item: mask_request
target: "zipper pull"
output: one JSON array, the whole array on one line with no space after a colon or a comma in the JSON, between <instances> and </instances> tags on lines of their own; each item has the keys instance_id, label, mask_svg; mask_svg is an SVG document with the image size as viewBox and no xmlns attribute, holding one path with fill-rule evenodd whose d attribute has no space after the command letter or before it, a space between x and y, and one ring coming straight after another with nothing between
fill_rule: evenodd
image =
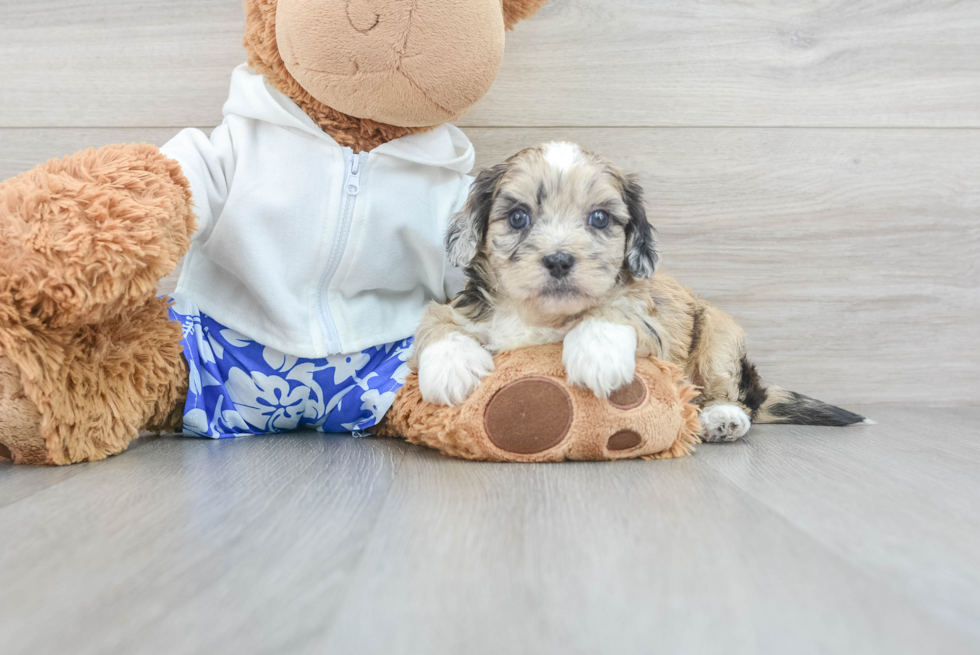
<instances>
[{"instance_id":1,"label":"zipper pull","mask_svg":"<svg viewBox=\"0 0 980 655\"><path fill-rule=\"evenodd\" d=\"M361 160L359 155L354 155L352 160L351 167L345 186L345 190L348 195L355 196L359 193L361 166Z\"/></svg>"}]
</instances>

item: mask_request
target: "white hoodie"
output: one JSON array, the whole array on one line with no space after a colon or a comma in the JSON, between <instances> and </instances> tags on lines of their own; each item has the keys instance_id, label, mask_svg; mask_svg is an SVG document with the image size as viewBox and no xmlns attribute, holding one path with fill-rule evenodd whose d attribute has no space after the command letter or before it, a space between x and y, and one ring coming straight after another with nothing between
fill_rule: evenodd
<instances>
[{"instance_id":1,"label":"white hoodie","mask_svg":"<svg viewBox=\"0 0 980 655\"><path fill-rule=\"evenodd\" d=\"M198 223L174 296L195 302L203 313L265 346L299 357L319 358L338 353L351 353L413 335L427 302L443 301L461 288L461 275L446 262L443 240L450 216L462 206L472 180L467 174L474 165L474 149L463 133L452 125L397 139L359 156L337 144L293 102L243 65L235 70L222 124L208 137L197 129L184 130L161 149L165 155L178 161L191 186Z\"/></svg>"}]
</instances>

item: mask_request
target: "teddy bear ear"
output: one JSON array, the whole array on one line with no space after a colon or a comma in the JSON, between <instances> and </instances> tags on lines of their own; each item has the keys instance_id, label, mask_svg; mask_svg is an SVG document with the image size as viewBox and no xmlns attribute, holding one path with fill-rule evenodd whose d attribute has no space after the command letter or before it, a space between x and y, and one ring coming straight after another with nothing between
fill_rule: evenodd
<instances>
[{"instance_id":1,"label":"teddy bear ear","mask_svg":"<svg viewBox=\"0 0 980 655\"><path fill-rule=\"evenodd\" d=\"M538 12L548 0L502 0L502 4L506 29L511 30L520 21L529 18Z\"/></svg>"}]
</instances>

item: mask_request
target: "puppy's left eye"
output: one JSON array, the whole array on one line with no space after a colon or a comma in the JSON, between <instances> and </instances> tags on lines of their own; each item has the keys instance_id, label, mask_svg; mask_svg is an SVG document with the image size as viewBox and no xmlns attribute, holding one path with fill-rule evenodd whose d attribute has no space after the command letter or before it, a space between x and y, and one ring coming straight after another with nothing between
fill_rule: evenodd
<instances>
[{"instance_id":1,"label":"puppy's left eye","mask_svg":"<svg viewBox=\"0 0 980 655\"><path fill-rule=\"evenodd\" d=\"M518 209L511 212L509 216L509 224L512 229L517 230L522 230L528 227L530 223L530 216L524 209Z\"/></svg>"},{"instance_id":2,"label":"puppy's left eye","mask_svg":"<svg viewBox=\"0 0 980 655\"><path fill-rule=\"evenodd\" d=\"M608 212L600 210L592 212L589 218L589 225L594 228L599 229L604 229L608 227L610 222L610 218Z\"/></svg>"}]
</instances>

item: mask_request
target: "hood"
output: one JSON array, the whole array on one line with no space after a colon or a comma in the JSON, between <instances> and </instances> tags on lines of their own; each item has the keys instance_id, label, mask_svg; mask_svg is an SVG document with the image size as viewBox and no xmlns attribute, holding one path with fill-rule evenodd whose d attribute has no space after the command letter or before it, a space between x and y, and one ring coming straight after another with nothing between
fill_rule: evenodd
<instances>
[{"instance_id":1,"label":"hood","mask_svg":"<svg viewBox=\"0 0 980 655\"><path fill-rule=\"evenodd\" d=\"M253 72L246 64L241 64L233 73L229 97L223 108L223 116L233 115L266 122L290 129L298 130L327 141L339 148L340 146L288 97L269 85L263 76ZM463 132L453 125L445 124L427 132L412 134L381 145L370 152L421 165L446 168L462 174L468 174L475 164L475 150Z\"/></svg>"}]
</instances>

